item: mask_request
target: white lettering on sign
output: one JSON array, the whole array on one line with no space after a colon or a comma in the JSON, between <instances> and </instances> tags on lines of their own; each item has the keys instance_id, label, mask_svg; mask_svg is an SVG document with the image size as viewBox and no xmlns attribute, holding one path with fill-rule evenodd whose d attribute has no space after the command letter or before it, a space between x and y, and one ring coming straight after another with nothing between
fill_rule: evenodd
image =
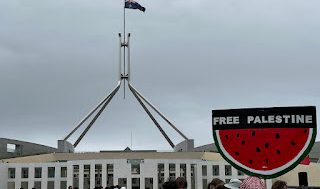
<instances>
[{"instance_id":1,"label":"white lettering on sign","mask_svg":"<svg viewBox=\"0 0 320 189\"><path fill-rule=\"evenodd\" d=\"M214 117L213 120L213 125L218 125L233 124L239 124L239 117L237 116L229 116L227 117Z\"/></svg>"},{"instance_id":2,"label":"white lettering on sign","mask_svg":"<svg viewBox=\"0 0 320 189\"><path fill-rule=\"evenodd\" d=\"M275 123L284 123L288 124L289 123L302 124L306 123L311 124L312 122L312 115L273 115L270 115L266 116L247 116L247 124L256 124Z\"/></svg>"}]
</instances>

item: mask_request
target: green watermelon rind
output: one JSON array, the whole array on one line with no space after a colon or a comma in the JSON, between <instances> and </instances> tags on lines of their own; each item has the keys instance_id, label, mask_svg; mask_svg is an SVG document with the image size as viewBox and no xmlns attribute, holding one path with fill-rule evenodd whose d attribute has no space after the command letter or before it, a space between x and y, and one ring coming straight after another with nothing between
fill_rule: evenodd
<instances>
[{"instance_id":1,"label":"green watermelon rind","mask_svg":"<svg viewBox=\"0 0 320 189\"><path fill-rule=\"evenodd\" d=\"M308 145L306 149L298 159L289 166L286 168L278 172L271 174L261 174L250 171L238 165L227 157L221 149L220 144L218 141L216 134L216 130L213 130L213 137L216 145L219 152L225 160L229 163L235 168L239 170L248 175L252 176L256 176L261 178L268 179L275 178L280 176L295 168L309 153L311 151L312 147L315 142L316 137L317 133L317 129L316 127L314 128L310 128L310 132L312 129L312 136Z\"/></svg>"}]
</instances>

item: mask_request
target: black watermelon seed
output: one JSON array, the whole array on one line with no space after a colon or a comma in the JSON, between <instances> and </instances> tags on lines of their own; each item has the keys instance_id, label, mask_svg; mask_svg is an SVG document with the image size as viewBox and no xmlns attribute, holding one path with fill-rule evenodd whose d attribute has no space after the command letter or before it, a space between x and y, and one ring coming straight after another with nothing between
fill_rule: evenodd
<instances>
[{"instance_id":1,"label":"black watermelon seed","mask_svg":"<svg viewBox=\"0 0 320 189\"><path fill-rule=\"evenodd\" d=\"M227 135L225 135L226 140L230 139L229 138L229 136Z\"/></svg>"},{"instance_id":2,"label":"black watermelon seed","mask_svg":"<svg viewBox=\"0 0 320 189\"><path fill-rule=\"evenodd\" d=\"M244 139L241 143L242 143L243 146L245 143Z\"/></svg>"},{"instance_id":3,"label":"black watermelon seed","mask_svg":"<svg viewBox=\"0 0 320 189\"><path fill-rule=\"evenodd\" d=\"M281 153L280 150L277 150L276 153L279 154Z\"/></svg>"},{"instance_id":4,"label":"black watermelon seed","mask_svg":"<svg viewBox=\"0 0 320 189\"><path fill-rule=\"evenodd\" d=\"M291 141L291 145L294 146L297 144L293 141Z\"/></svg>"},{"instance_id":5,"label":"black watermelon seed","mask_svg":"<svg viewBox=\"0 0 320 189\"><path fill-rule=\"evenodd\" d=\"M280 134L278 133L276 133L276 138L279 139L280 138Z\"/></svg>"},{"instance_id":6,"label":"black watermelon seed","mask_svg":"<svg viewBox=\"0 0 320 189\"><path fill-rule=\"evenodd\" d=\"M267 158L265 161L268 165L269 161Z\"/></svg>"},{"instance_id":7,"label":"black watermelon seed","mask_svg":"<svg viewBox=\"0 0 320 189\"><path fill-rule=\"evenodd\" d=\"M306 134L307 133L307 129L304 129L304 133Z\"/></svg>"},{"instance_id":8,"label":"black watermelon seed","mask_svg":"<svg viewBox=\"0 0 320 189\"><path fill-rule=\"evenodd\" d=\"M249 163L252 164L253 164L253 160L249 160Z\"/></svg>"},{"instance_id":9,"label":"black watermelon seed","mask_svg":"<svg viewBox=\"0 0 320 189\"><path fill-rule=\"evenodd\" d=\"M261 151L259 147L256 147L256 151L259 153Z\"/></svg>"},{"instance_id":10,"label":"black watermelon seed","mask_svg":"<svg viewBox=\"0 0 320 189\"><path fill-rule=\"evenodd\" d=\"M255 134L255 131L252 131L252 136L255 136L256 132Z\"/></svg>"},{"instance_id":11,"label":"black watermelon seed","mask_svg":"<svg viewBox=\"0 0 320 189\"><path fill-rule=\"evenodd\" d=\"M239 156L241 154L239 152L235 152L235 155Z\"/></svg>"},{"instance_id":12,"label":"black watermelon seed","mask_svg":"<svg viewBox=\"0 0 320 189\"><path fill-rule=\"evenodd\" d=\"M265 143L265 148L268 148L269 147L269 143Z\"/></svg>"},{"instance_id":13,"label":"black watermelon seed","mask_svg":"<svg viewBox=\"0 0 320 189\"><path fill-rule=\"evenodd\" d=\"M236 137L239 138L239 135L241 134L237 133Z\"/></svg>"}]
</instances>

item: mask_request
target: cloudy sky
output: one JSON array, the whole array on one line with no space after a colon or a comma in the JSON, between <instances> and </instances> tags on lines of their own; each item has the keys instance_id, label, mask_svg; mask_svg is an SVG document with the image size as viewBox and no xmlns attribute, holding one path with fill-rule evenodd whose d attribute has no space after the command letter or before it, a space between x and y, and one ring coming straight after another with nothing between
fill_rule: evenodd
<instances>
[{"instance_id":1,"label":"cloudy sky","mask_svg":"<svg viewBox=\"0 0 320 189\"><path fill-rule=\"evenodd\" d=\"M320 105L320 73L320 43L319 0L176 0L140 0L139 3L146 7L147 11L143 13L137 10L127 10L127 31L131 32L131 74L133 85L177 126L187 137L195 139L196 146L213 142L211 127L211 109L282 106ZM123 31L123 0L0 0L0 137L29 141L56 147L56 140L64 138L81 118L115 87L117 79L118 59L118 33ZM123 98L123 86L104 112L79 145L77 151L121 150L128 146L134 149L147 149L170 150L169 145L126 87L126 99ZM181 137L164 122L159 122L175 143L182 141ZM74 142L77 136L70 138L70 142Z\"/></svg>"}]
</instances>

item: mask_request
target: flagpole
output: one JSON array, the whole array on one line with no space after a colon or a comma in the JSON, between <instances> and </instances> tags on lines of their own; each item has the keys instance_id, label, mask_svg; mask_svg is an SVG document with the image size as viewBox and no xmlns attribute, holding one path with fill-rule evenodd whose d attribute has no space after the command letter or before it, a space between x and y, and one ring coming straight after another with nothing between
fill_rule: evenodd
<instances>
[{"instance_id":1,"label":"flagpole","mask_svg":"<svg viewBox=\"0 0 320 189\"><path fill-rule=\"evenodd\" d=\"M125 44L126 42L126 19L125 12L126 14L125 7L125 1L127 0L124 0L124 4L123 9L124 9L123 14L124 23L123 24L124 31L123 38L124 39L123 43ZM123 62L124 66L123 75L124 77L126 73L125 61L126 63L125 54L125 48L126 48L124 45L123 51L124 49L123 58L124 61ZM123 84L124 88L124 100L125 98L125 79L124 82L124 86Z\"/></svg>"}]
</instances>

